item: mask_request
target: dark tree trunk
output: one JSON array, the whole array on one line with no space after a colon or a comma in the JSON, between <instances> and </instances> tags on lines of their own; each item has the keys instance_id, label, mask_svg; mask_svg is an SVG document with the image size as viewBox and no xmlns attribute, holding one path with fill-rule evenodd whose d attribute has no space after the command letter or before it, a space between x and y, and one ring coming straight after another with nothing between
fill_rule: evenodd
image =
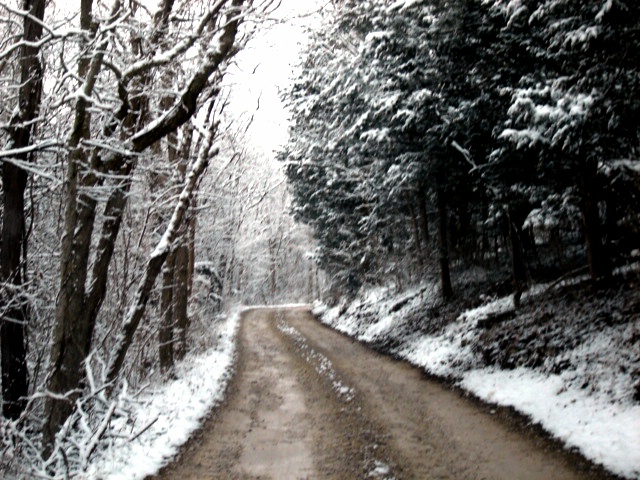
<instances>
[{"instance_id":1,"label":"dark tree trunk","mask_svg":"<svg viewBox=\"0 0 640 480\"><path fill-rule=\"evenodd\" d=\"M594 165L582 172L580 179L580 189L581 197L580 206L583 222L585 242L590 273L591 278L593 282L598 283L606 282L610 277L612 273L611 261L603 240L603 231L598 202L599 198L598 194L597 177L597 166Z\"/></svg>"},{"instance_id":2,"label":"dark tree trunk","mask_svg":"<svg viewBox=\"0 0 640 480\"><path fill-rule=\"evenodd\" d=\"M179 232L174 255L173 304L173 321L176 331L177 348L175 349L176 357L181 360L187 354L187 338L190 321L188 315L188 303L190 292L190 236L191 226L194 210L192 205L193 197L191 197L185 213L185 221ZM186 177L187 161L192 151L193 130L191 125L184 129L183 142L180 155L170 153L169 159L173 164L177 159L177 169L182 179Z\"/></svg>"},{"instance_id":3,"label":"dark tree trunk","mask_svg":"<svg viewBox=\"0 0 640 480\"><path fill-rule=\"evenodd\" d=\"M421 271L423 267L423 254L421 241L418 224L414 208L409 203L409 213L411 221L412 231L418 267Z\"/></svg>"},{"instance_id":4,"label":"dark tree trunk","mask_svg":"<svg viewBox=\"0 0 640 480\"><path fill-rule=\"evenodd\" d=\"M197 225L196 215L197 207L197 198L195 195L192 201L190 218L189 223L189 232L188 247L189 251L188 274L188 295L191 296L193 291L193 284L195 269L195 245Z\"/></svg>"},{"instance_id":5,"label":"dark tree trunk","mask_svg":"<svg viewBox=\"0 0 640 480\"><path fill-rule=\"evenodd\" d=\"M430 237L428 225L427 206L427 201L426 196L424 190L420 189L418 192L418 213L420 232L423 244L423 249L424 259L427 264L429 262L430 242Z\"/></svg>"},{"instance_id":6,"label":"dark tree trunk","mask_svg":"<svg viewBox=\"0 0 640 480\"><path fill-rule=\"evenodd\" d=\"M270 289L270 294L272 299L275 297L277 289L277 256L278 242L275 238L270 238L268 242L270 259L269 281Z\"/></svg>"},{"instance_id":7,"label":"dark tree trunk","mask_svg":"<svg viewBox=\"0 0 640 480\"><path fill-rule=\"evenodd\" d=\"M21 293L23 282L21 271L27 259L23 257L26 247L24 196L27 183L27 172L12 162L3 162L2 167L3 197L2 230L0 265L2 288L0 299L2 314L0 318L0 341L2 376L2 412L5 417L12 419L18 419L26 405L26 397L28 393L28 379L26 339L26 327L28 320L28 311ZM18 94L19 107L17 115L12 116L8 130L11 140L11 147L17 149L29 147L32 142L32 122L37 116L41 100L43 80L42 75L42 66L39 59L39 47L35 45L42 35L43 28L41 22L44 17L45 7L45 0L25 0L22 4L22 8L31 14L24 17L23 28L23 38L25 42L20 51L20 86ZM31 161L28 153L16 155L16 160L24 162Z\"/></svg>"},{"instance_id":8,"label":"dark tree trunk","mask_svg":"<svg viewBox=\"0 0 640 480\"><path fill-rule=\"evenodd\" d=\"M453 295L453 291L450 274L449 256L448 235L447 209L444 191L439 185L437 191L437 197L439 245L438 245L441 285L441 293L444 299L450 299Z\"/></svg>"},{"instance_id":9,"label":"dark tree trunk","mask_svg":"<svg viewBox=\"0 0 640 480\"><path fill-rule=\"evenodd\" d=\"M525 265L521 239L522 231L519 225L515 223L518 221L508 214L509 230L509 238L511 246L511 258L514 292L513 301L515 309L520 307L520 301L523 291L526 289L527 279L526 265Z\"/></svg>"},{"instance_id":10,"label":"dark tree trunk","mask_svg":"<svg viewBox=\"0 0 640 480\"><path fill-rule=\"evenodd\" d=\"M480 258L481 264L485 265L487 261L487 258L490 254L490 242L489 237L488 230L485 225L482 229L481 235ZM482 216L483 224L486 225L486 221L488 217L488 202L485 196L483 196L482 203Z\"/></svg>"},{"instance_id":11,"label":"dark tree trunk","mask_svg":"<svg viewBox=\"0 0 640 480\"><path fill-rule=\"evenodd\" d=\"M181 243L177 248L175 252L174 283L174 291L173 295L174 307L174 323L176 328L177 344L176 355L178 359L184 358L187 350L187 336L189 327L188 306L188 282L189 256L188 245L185 243L187 239L184 234L181 239Z\"/></svg>"},{"instance_id":12,"label":"dark tree trunk","mask_svg":"<svg viewBox=\"0 0 640 480\"><path fill-rule=\"evenodd\" d=\"M158 333L158 344L159 360L161 371L168 372L173 368L174 364L176 342L174 337L176 324L175 317L176 281L175 277L176 263L176 250L172 249L168 255L162 271L161 312L161 318ZM158 142L153 145L157 156L162 156L162 144L165 143L167 163L173 167L178 157L177 148L177 136L176 132L169 133L164 142ZM167 173L156 174L150 183L150 189L153 191L157 189L162 190L174 188ZM171 95L166 95L160 102L160 107L164 112L171 108L173 100ZM171 82L174 77L174 72L167 72L162 80L167 91L171 91ZM160 226L167 221L167 212L159 211L157 221ZM181 176L184 177L184 173L181 169ZM184 158L188 158L188 151Z\"/></svg>"},{"instance_id":13,"label":"dark tree trunk","mask_svg":"<svg viewBox=\"0 0 640 480\"><path fill-rule=\"evenodd\" d=\"M174 363L174 350L173 346L174 324L173 310L174 304L173 294L174 290L175 252L171 252L167 258L163 270L161 301L161 322L158 334L159 348L159 361L162 372L170 371L173 367Z\"/></svg>"},{"instance_id":14,"label":"dark tree trunk","mask_svg":"<svg viewBox=\"0 0 640 480\"><path fill-rule=\"evenodd\" d=\"M3 212L1 264L2 282L2 314L0 328L2 359L2 413L6 418L17 419L24 409L28 388L28 376L25 339L27 316L27 308L21 295L22 279L21 271L22 261L22 244L24 240L24 192L27 176L25 171L9 163L4 163L2 170L3 192Z\"/></svg>"},{"instance_id":15,"label":"dark tree trunk","mask_svg":"<svg viewBox=\"0 0 640 480\"><path fill-rule=\"evenodd\" d=\"M458 215L457 216L458 219L456 233L456 240L457 252L461 257L470 262L472 260L476 250L475 241L476 237L472 227L471 205L467 204L461 206L457 211Z\"/></svg>"}]
</instances>

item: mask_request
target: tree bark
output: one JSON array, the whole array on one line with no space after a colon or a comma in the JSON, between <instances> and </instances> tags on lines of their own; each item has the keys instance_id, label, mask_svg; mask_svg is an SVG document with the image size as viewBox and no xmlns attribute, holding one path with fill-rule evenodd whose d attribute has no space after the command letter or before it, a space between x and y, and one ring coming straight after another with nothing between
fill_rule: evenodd
<instances>
[{"instance_id":1,"label":"tree bark","mask_svg":"<svg viewBox=\"0 0 640 480\"><path fill-rule=\"evenodd\" d=\"M417 259L418 267L421 271L423 268L423 255L422 244L419 231L418 223L415 212L414 208L409 203L409 213L411 221L412 231Z\"/></svg>"},{"instance_id":2,"label":"tree bark","mask_svg":"<svg viewBox=\"0 0 640 480\"><path fill-rule=\"evenodd\" d=\"M426 196L424 190L420 189L418 192L418 196L417 200L418 204L418 213L420 232L423 244L423 248L424 260L427 265L429 262L430 244L430 237L428 225L427 206L426 202L427 202Z\"/></svg>"},{"instance_id":3,"label":"tree bark","mask_svg":"<svg viewBox=\"0 0 640 480\"><path fill-rule=\"evenodd\" d=\"M107 201L104 211L104 220L98 242L96 258L91 269L90 286L86 296L83 323L90 325L87 333L85 354L88 354L96 320L107 291L107 286L109 266L114 253L115 246L120 230L131 184L129 176L134 166L131 158L126 164L124 169L119 173L126 178L121 184L117 185Z\"/></svg>"},{"instance_id":4,"label":"tree bark","mask_svg":"<svg viewBox=\"0 0 640 480\"><path fill-rule=\"evenodd\" d=\"M197 207L197 196L194 196L191 203L191 212L189 220L188 243L189 254L188 271L188 292L189 298L192 294L195 269L195 244L197 228L197 219L196 215Z\"/></svg>"},{"instance_id":5,"label":"tree bark","mask_svg":"<svg viewBox=\"0 0 640 480\"><path fill-rule=\"evenodd\" d=\"M0 265L2 288L0 294L0 340L2 379L2 414L7 418L18 419L25 409L28 390L28 378L26 336L26 327L28 320L28 309L22 293L23 281L22 270L26 261L25 203L24 194L27 183L27 172L17 164L5 160L2 165L3 202ZM23 17L23 45L20 50L20 82L17 113L11 118L8 130L13 148L24 148L31 145L33 127L31 123L37 116L41 101L43 81L43 69L39 58L40 48L35 45L42 36L43 29L41 24L45 10L45 0L25 0L21 7L30 14ZM31 160L28 153L15 158L23 163Z\"/></svg>"},{"instance_id":6,"label":"tree bark","mask_svg":"<svg viewBox=\"0 0 640 480\"><path fill-rule=\"evenodd\" d=\"M526 288L527 280L527 276L521 239L521 229L512 215L507 215L507 220L509 224L509 239L511 246L511 258L514 293L513 298L514 307L519 308L521 303L520 300L523 292Z\"/></svg>"},{"instance_id":7,"label":"tree bark","mask_svg":"<svg viewBox=\"0 0 640 480\"><path fill-rule=\"evenodd\" d=\"M161 309L161 318L158 330L158 349L161 372L169 372L174 366L175 351L174 347L176 344L174 336L175 332L175 303L176 294L175 289L176 281L175 277L176 257L176 250L172 249L167 257L162 272ZM172 132L161 142L156 142L152 147L160 158L163 153L162 145L165 144L167 165L174 167L178 157L176 144L178 140L176 132ZM174 188L175 180L165 173L153 174L150 183L151 191L161 190L160 196ZM167 91L172 91L174 76L174 72L166 72L162 80L164 87ZM160 107L164 112L172 106L172 95L165 95L160 102ZM160 210L157 214L157 224L161 225L168 220L167 212ZM180 170L180 179L184 179L184 174Z\"/></svg>"},{"instance_id":8,"label":"tree bark","mask_svg":"<svg viewBox=\"0 0 640 480\"><path fill-rule=\"evenodd\" d=\"M188 282L189 260L189 250L184 233L180 239L180 244L175 251L174 288L173 298L174 304L173 317L176 328L177 343L176 356L179 359L184 358L187 350L187 336L189 327L188 306Z\"/></svg>"},{"instance_id":9,"label":"tree bark","mask_svg":"<svg viewBox=\"0 0 640 480\"><path fill-rule=\"evenodd\" d=\"M582 172L580 176L580 190L581 196L580 207L583 223L586 248L590 274L592 281L597 284L605 282L611 277L612 271L611 259L603 241L603 231L598 202L597 167L594 161L594 165L591 165Z\"/></svg>"},{"instance_id":10,"label":"tree bark","mask_svg":"<svg viewBox=\"0 0 640 480\"><path fill-rule=\"evenodd\" d=\"M173 348L174 344L174 316L173 318L174 303L173 294L174 290L175 252L171 252L167 258L163 270L163 283L161 297L161 322L158 334L159 350L159 359L160 367L163 372L169 371L173 368L174 362Z\"/></svg>"},{"instance_id":11,"label":"tree bark","mask_svg":"<svg viewBox=\"0 0 640 480\"><path fill-rule=\"evenodd\" d=\"M441 287L441 294L445 300L450 299L453 295L453 291L450 274L449 256L447 210L445 195L442 187L438 186L436 194L437 195L439 246L439 256Z\"/></svg>"},{"instance_id":12,"label":"tree bark","mask_svg":"<svg viewBox=\"0 0 640 480\"><path fill-rule=\"evenodd\" d=\"M176 240L174 255L173 304L173 323L176 329L177 342L176 357L181 360L187 353L187 338L190 321L188 315L188 303L190 292L190 237L191 223L194 213L192 196L185 214L185 220ZM181 154L170 160L173 162L177 161L177 168L180 180L184 181L186 176L187 160L191 155L193 132L192 126L188 125L184 129L183 141L180 149Z\"/></svg>"},{"instance_id":13,"label":"tree bark","mask_svg":"<svg viewBox=\"0 0 640 480\"><path fill-rule=\"evenodd\" d=\"M25 171L9 163L4 163L2 171L3 199L1 268L2 280L1 301L2 315L0 324L2 381L2 414L8 419L18 419L25 408L28 389L27 351L25 341L28 316L27 307L21 291L23 279L21 272L23 258L21 246L25 240L24 235L24 192L27 176Z\"/></svg>"}]
</instances>

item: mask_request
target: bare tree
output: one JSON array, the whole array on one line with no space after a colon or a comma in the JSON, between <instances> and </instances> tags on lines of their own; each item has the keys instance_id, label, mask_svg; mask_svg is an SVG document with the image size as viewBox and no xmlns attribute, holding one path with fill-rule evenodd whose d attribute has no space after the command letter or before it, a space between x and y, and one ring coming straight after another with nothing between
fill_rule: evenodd
<instances>
[{"instance_id":1,"label":"bare tree","mask_svg":"<svg viewBox=\"0 0 640 480\"><path fill-rule=\"evenodd\" d=\"M164 0L143 30L150 34L141 39L134 52L122 52L119 26L133 20L127 6L116 0L110 12L95 12L91 0L82 0L80 17L83 34L80 44L81 57L76 76L81 82L74 106L74 123L67 142L68 159L64 202L66 208L61 256L61 276L47 390L52 393L46 402L44 433L45 456L52 451L56 433L71 413L82 388L84 371L83 364L91 351L94 327L105 296L109 267L120 228L138 158L148 148L177 130L194 116L205 100L216 96L218 84L228 60L236 50L236 39L243 11L251 3L241 0L219 0L204 8L202 13L180 37L170 42L166 39L173 29L169 18L174 7L173 0ZM138 288L114 342L115 350L105 378L114 385L145 309L151 290L181 226L192 194L209 158L209 148L191 166L173 216L161 242L148 259ZM194 48L200 49L200 56L181 89L174 93L171 107L165 110L154 107L151 85L158 71L172 68ZM103 222L96 232L96 243L92 242L100 196L105 196ZM102 99L115 89L118 96L110 108L102 108ZM142 26L129 23L130 32Z\"/></svg>"},{"instance_id":2,"label":"bare tree","mask_svg":"<svg viewBox=\"0 0 640 480\"><path fill-rule=\"evenodd\" d=\"M23 29L19 43L19 72L18 103L6 129L10 139L7 150L13 153L3 158L2 169L3 202L0 265L0 279L2 283L0 293L0 348L2 355L2 413L6 418L17 419L24 410L28 388L27 354L25 341L28 318L28 308L22 293L25 277L22 270L26 270L27 233L25 227L25 192L28 176L27 164L33 162L32 139L42 95L43 69L40 58L40 42L43 31L42 23L45 10L45 0L24 0L22 7Z\"/></svg>"}]
</instances>

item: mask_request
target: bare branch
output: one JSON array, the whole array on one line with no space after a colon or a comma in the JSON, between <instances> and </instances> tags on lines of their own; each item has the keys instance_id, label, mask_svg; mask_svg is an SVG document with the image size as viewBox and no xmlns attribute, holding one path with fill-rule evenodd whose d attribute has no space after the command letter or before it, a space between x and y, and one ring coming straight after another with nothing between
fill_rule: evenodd
<instances>
[{"instance_id":1,"label":"bare branch","mask_svg":"<svg viewBox=\"0 0 640 480\"><path fill-rule=\"evenodd\" d=\"M197 102L201 93L206 87L210 76L231 56L238 28L243 0L233 0L228 13L229 20L226 24L216 46L209 49L202 64L174 104L167 112L131 138L132 150L140 152L179 127L192 117L197 108Z\"/></svg>"},{"instance_id":2,"label":"bare branch","mask_svg":"<svg viewBox=\"0 0 640 480\"><path fill-rule=\"evenodd\" d=\"M217 154L217 150L212 152L212 147L215 130L212 128L205 144L201 150L198 157L191 166L187 175L183 189L168 226L156 247L149 257L143 278L138 288L132 304L123 322L123 328L118 337L114 358L107 372L107 383L113 385L123 365L129 348L133 340L134 335L143 316L150 293L157 277L176 237L182 223L189 204L200 177L206 168L210 157Z\"/></svg>"},{"instance_id":3,"label":"bare branch","mask_svg":"<svg viewBox=\"0 0 640 480\"><path fill-rule=\"evenodd\" d=\"M171 49L165 52L162 52L149 59L142 60L133 64L133 65L123 72L122 78L124 83L128 83L131 79L159 66L166 65L185 52L194 45L197 40L201 38L202 34L210 23L220 12L227 0L219 0L202 18L192 34L186 39L179 43Z\"/></svg>"}]
</instances>

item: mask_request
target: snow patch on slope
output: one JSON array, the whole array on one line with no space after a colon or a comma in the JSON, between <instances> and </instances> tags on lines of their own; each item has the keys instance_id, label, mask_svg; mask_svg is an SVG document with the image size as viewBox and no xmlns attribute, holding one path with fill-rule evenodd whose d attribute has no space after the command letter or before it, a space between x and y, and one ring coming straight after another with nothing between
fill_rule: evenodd
<instances>
[{"instance_id":1,"label":"snow patch on slope","mask_svg":"<svg viewBox=\"0 0 640 480\"><path fill-rule=\"evenodd\" d=\"M399 297L389 289L376 288L350 303L343 303L331 308L321 304L315 304L314 312L322 322L361 341L379 346L386 351L424 369L428 373L453 380L460 386L485 401L517 409L570 447L576 448L586 457L618 475L634 479L640 479L640 406L634 398L634 372L638 372L640 360L638 342L633 340L640 335L640 320L616 324L586 332L574 332L582 335L582 340L573 347L559 354L537 368L519 367L509 370L487 365L479 351L478 344L487 330L481 324L490 316L509 312L513 308L511 297L496 299L460 315L452 322L432 331L425 331L410 323L416 316L416 305L436 304L437 289L423 286ZM532 302L550 286L539 286L530 290L522 299ZM559 374L553 374L553 365L564 365Z\"/></svg>"},{"instance_id":2,"label":"snow patch on slope","mask_svg":"<svg viewBox=\"0 0 640 480\"><path fill-rule=\"evenodd\" d=\"M126 423L112 425L113 440L107 448L101 450L82 477L86 479L119 480L138 480L155 473L172 459L194 431L199 427L209 411L222 400L232 370L235 348L235 342L240 313L239 310L229 316L220 327L216 346L203 354L189 356L176 367L176 379L166 383L151 386L133 399L134 411ZM130 439L131 432L137 431L148 425L148 429L134 439Z\"/></svg>"},{"instance_id":3,"label":"snow patch on slope","mask_svg":"<svg viewBox=\"0 0 640 480\"><path fill-rule=\"evenodd\" d=\"M511 371L484 369L467 372L459 385L486 401L500 405L513 407L529 416L557 438L563 441L567 446L578 448L587 458L604 465L615 473L632 478L638 478L640 474L640 406L607 402L601 398L591 396L575 388L567 388L564 379L557 375L541 375L530 369L521 368Z\"/></svg>"}]
</instances>

